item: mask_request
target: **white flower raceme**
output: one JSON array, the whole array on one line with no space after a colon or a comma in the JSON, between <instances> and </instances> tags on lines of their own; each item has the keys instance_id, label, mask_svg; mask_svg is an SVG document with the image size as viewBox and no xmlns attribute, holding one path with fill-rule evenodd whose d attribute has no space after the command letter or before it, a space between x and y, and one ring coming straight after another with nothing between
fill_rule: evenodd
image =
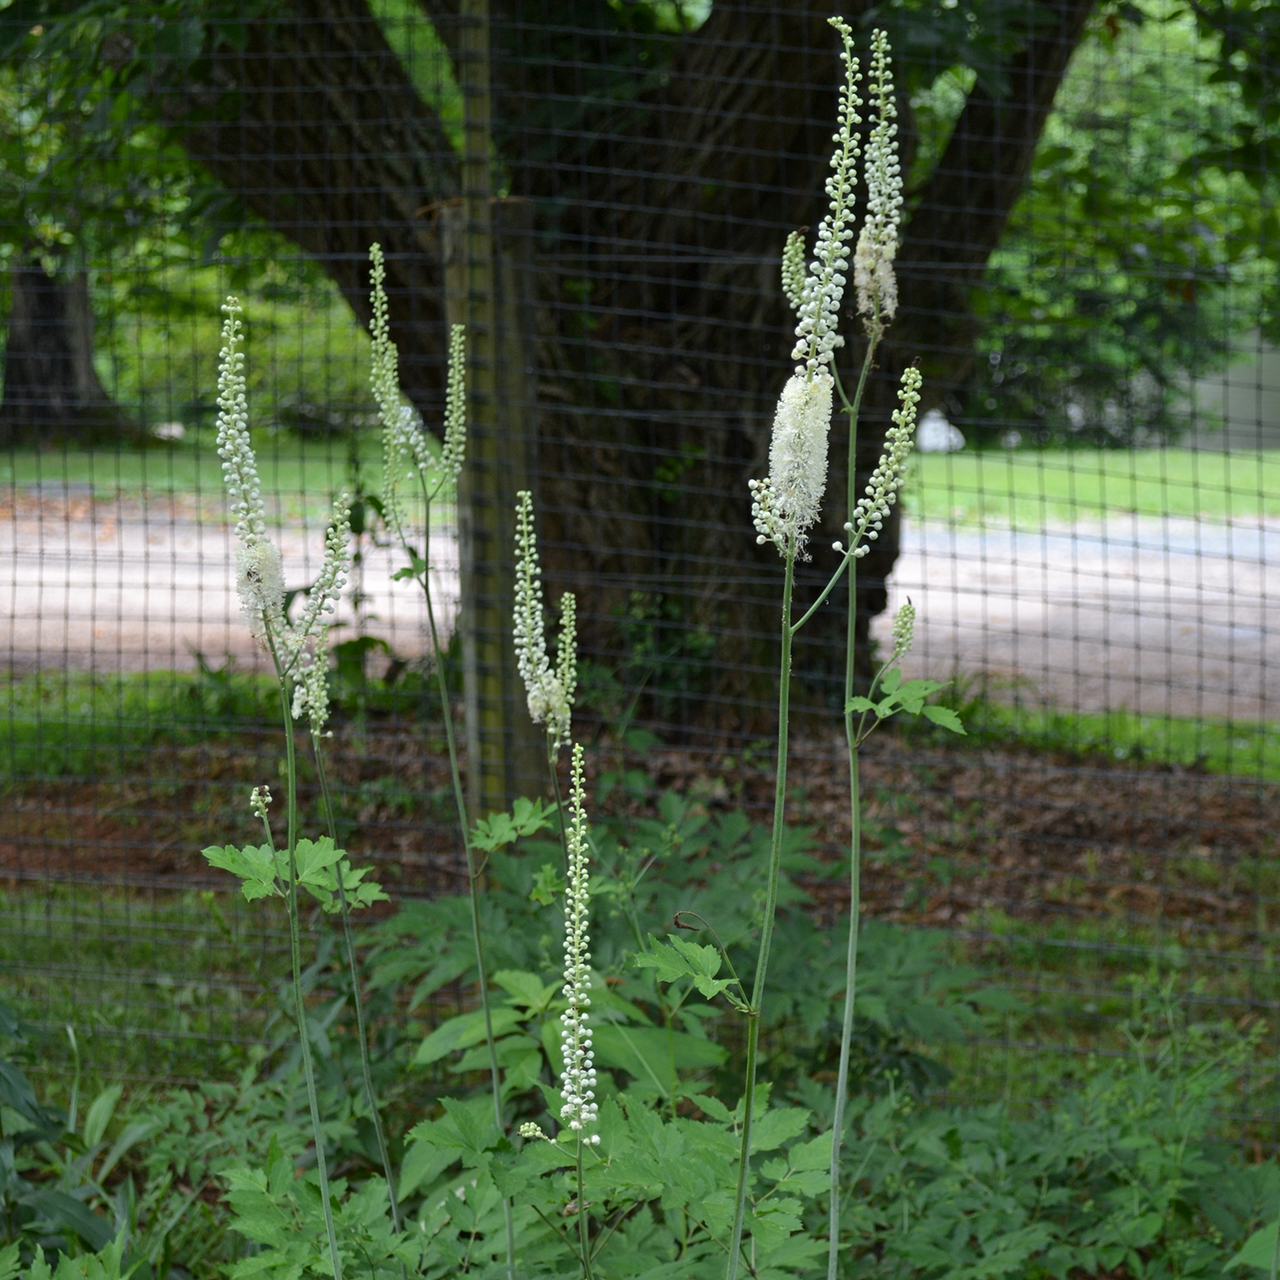
<instances>
[{"instance_id":1,"label":"white flower raceme","mask_svg":"<svg viewBox=\"0 0 1280 1280\"><path fill-rule=\"evenodd\" d=\"M269 631L278 637L285 629L283 610L285 587L280 551L268 538L262 536L243 539L236 548L237 590L245 622L255 639L265 640Z\"/></svg>"},{"instance_id":2,"label":"white flower raceme","mask_svg":"<svg viewBox=\"0 0 1280 1280\"><path fill-rule=\"evenodd\" d=\"M755 520L759 542L772 541L784 552L802 549L807 529L817 520L826 486L828 456L828 435L833 403L833 378L823 369L811 375L796 372L785 385L775 413L770 453L770 470L766 488L754 484Z\"/></svg>"},{"instance_id":3,"label":"white flower raceme","mask_svg":"<svg viewBox=\"0 0 1280 1280\"><path fill-rule=\"evenodd\" d=\"M518 669L526 691L529 714L535 724L546 723L551 750L557 750L570 740L572 706L576 690L576 601L572 593L564 593L561 602L561 629L557 665L554 672L547 654L544 629L540 563L538 558L531 493L521 490L517 496L516 519L516 572L513 632Z\"/></svg>"},{"instance_id":4,"label":"white flower raceme","mask_svg":"<svg viewBox=\"0 0 1280 1280\"><path fill-rule=\"evenodd\" d=\"M235 519L237 588L245 620L253 635L267 645L278 664L281 677L292 682L294 718L307 717L317 732L328 717L327 630L350 567L350 495L338 495L326 535L324 561L298 622L290 624L284 613L285 583L280 551L267 535L261 488L249 431L241 337L240 306L233 296L224 305L223 345L219 357L218 448L231 509Z\"/></svg>"},{"instance_id":5,"label":"white flower raceme","mask_svg":"<svg viewBox=\"0 0 1280 1280\"><path fill-rule=\"evenodd\" d=\"M256 639L283 631L284 580L279 550L266 534L265 507L249 429L241 322L242 309L236 297L228 297L223 307L222 346L219 355L217 443L230 510L235 521L237 589L245 622Z\"/></svg>"},{"instance_id":6,"label":"white flower raceme","mask_svg":"<svg viewBox=\"0 0 1280 1280\"><path fill-rule=\"evenodd\" d=\"M461 474L465 457L466 431L466 384L465 325L455 323L451 328L446 394L446 405L443 448L438 463L438 469L444 478L456 481Z\"/></svg>"},{"instance_id":7,"label":"white flower raceme","mask_svg":"<svg viewBox=\"0 0 1280 1280\"><path fill-rule=\"evenodd\" d=\"M291 661L299 655L307 641L315 637L336 611L337 603L351 565L350 536L351 495L343 493L336 498L326 534L324 557L319 575L307 594L307 602L297 624L291 627L284 639L283 648Z\"/></svg>"},{"instance_id":8,"label":"white flower raceme","mask_svg":"<svg viewBox=\"0 0 1280 1280\"><path fill-rule=\"evenodd\" d=\"M430 476L434 482L433 496L445 482L456 481L461 472L465 456L466 430L465 350L465 326L455 323L450 331L443 446L439 458L434 457L418 411L405 398L399 385L397 349L390 338L388 301L385 290L385 261L379 244L370 246L372 360L370 382L383 425L383 506L395 521L403 518L403 505L398 486L407 475Z\"/></svg>"},{"instance_id":9,"label":"white flower raceme","mask_svg":"<svg viewBox=\"0 0 1280 1280\"><path fill-rule=\"evenodd\" d=\"M231 513L235 520L235 536L241 544L266 537L265 509L255 457L250 440L243 352L239 349L242 337L241 307L236 297L229 296L223 306L222 346L219 355L217 443Z\"/></svg>"},{"instance_id":10,"label":"white flower raceme","mask_svg":"<svg viewBox=\"0 0 1280 1280\"><path fill-rule=\"evenodd\" d=\"M885 448L861 498L856 505L852 522L845 524L853 554L858 559L870 553L869 542L877 539L905 478L906 464L912 448L922 376L916 367L907 367L902 376L899 394L900 406L892 415L892 424L886 433ZM835 543L835 549L842 550L841 544Z\"/></svg>"},{"instance_id":11,"label":"white flower raceme","mask_svg":"<svg viewBox=\"0 0 1280 1280\"><path fill-rule=\"evenodd\" d=\"M797 340L791 356L799 363L796 371L811 374L832 361L832 353L840 343L837 331L838 316L848 269L848 243L854 235L850 227L858 151L859 99L855 85L859 78L857 61L852 54L852 32L848 24L838 17L828 20L840 35L844 46L840 57L846 69L838 113L838 128L832 139L837 146L830 162L833 172L825 184L830 206L818 228L814 259L801 292Z\"/></svg>"},{"instance_id":12,"label":"white flower raceme","mask_svg":"<svg viewBox=\"0 0 1280 1280\"><path fill-rule=\"evenodd\" d=\"M563 1067L561 1120L579 1136L598 1119L595 1098L596 1072L594 1067L588 1010L590 1006L589 875L583 780L583 747L575 743L572 758L570 802L572 816L567 835L568 864L565 909L565 962L563 994L568 1005L561 1017ZM598 1144L598 1134L586 1139Z\"/></svg>"},{"instance_id":13,"label":"white flower raceme","mask_svg":"<svg viewBox=\"0 0 1280 1280\"><path fill-rule=\"evenodd\" d=\"M783 254L783 288L798 317L793 358L798 362L780 397L775 414L770 452L770 472L765 482L752 481L753 517L758 542L773 541L784 556L802 553L807 531L818 518L826 485L828 441L834 383L829 368L835 350L843 343L836 329L846 281L858 145L856 127L861 121L856 83L859 78L857 63L852 54L852 31L843 20L829 19L844 43L841 58L845 68L831 173L826 184L829 208L818 228L814 260L802 283L803 234L791 233Z\"/></svg>"},{"instance_id":14,"label":"white flower raceme","mask_svg":"<svg viewBox=\"0 0 1280 1280\"><path fill-rule=\"evenodd\" d=\"M877 107L876 121L868 141L864 168L868 192L867 213L854 255L854 277L859 313L863 315L869 336L877 338L884 322L894 319L897 303L897 284L892 265L898 248L898 230L902 201L902 180L897 147L896 107L886 32L877 29L872 36L871 92Z\"/></svg>"}]
</instances>

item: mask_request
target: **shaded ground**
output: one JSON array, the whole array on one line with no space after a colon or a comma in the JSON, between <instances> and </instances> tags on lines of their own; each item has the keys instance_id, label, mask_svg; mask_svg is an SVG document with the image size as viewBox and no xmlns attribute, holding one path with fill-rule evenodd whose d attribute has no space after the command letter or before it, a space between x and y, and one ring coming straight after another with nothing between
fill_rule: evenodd
<instances>
[{"instance_id":1,"label":"shaded ground","mask_svg":"<svg viewBox=\"0 0 1280 1280\"><path fill-rule=\"evenodd\" d=\"M1272 868L1279 787L1186 770L1002 748L940 748L885 733L865 749L863 775L868 821L864 911L883 919L976 929L1004 916L1047 927L1091 918L1195 946L1257 943L1280 917L1280 868ZM0 817L0 878L94 882L156 888L225 887L224 877L209 872L199 851L204 845L254 836L244 800L250 785L275 776L280 744L273 733L149 753L149 778L24 783L10 791ZM341 825L348 848L373 859L388 885L407 895L447 891L461 885L443 744L404 723L341 729L335 741ZM677 789L713 814L740 806L767 822L773 773L727 752L660 748L644 753L602 751L590 764L590 774L632 772L632 790L616 787L604 803L611 812L649 813L660 790ZM788 818L812 829L821 856L842 862L848 836L847 783L839 745L801 737L793 758ZM848 902L839 880L812 888L832 909ZM304 786L303 808L316 809L315 792Z\"/></svg>"}]
</instances>

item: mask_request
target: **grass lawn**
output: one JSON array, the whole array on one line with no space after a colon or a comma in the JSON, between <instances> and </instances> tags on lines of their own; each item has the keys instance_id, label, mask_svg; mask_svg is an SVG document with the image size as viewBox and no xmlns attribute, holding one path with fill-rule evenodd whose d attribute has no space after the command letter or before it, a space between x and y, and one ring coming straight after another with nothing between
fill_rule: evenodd
<instances>
[{"instance_id":1,"label":"grass lawn","mask_svg":"<svg viewBox=\"0 0 1280 1280\"><path fill-rule=\"evenodd\" d=\"M204 430L195 438L171 444L159 443L146 449L15 451L0 455L0 493L11 486L20 492L36 489L57 495L64 490L90 493L98 499L135 498L171 495L193 499L224 500L221 468L212 433ZM366 491L376 493L382 488L381 434L373 430L353 437L302 440L292 434L253 433L264 492L277 495L286 508L317 501L328 503L329 495L341 489L352 489L356 468Z\"/></svg>"},{"instance_id":2,"label":"grass lawn","mask_svg":"<svg viewBox=\"0 0 1280 1280\"><path fill-rule=\"evenodd\" d=\"M1202 517L1220 519L1280 515L1280 452L1227 453L1170 448L1130 451L1108 450L1016 450L917 455L905 494L906 510L933 519L1033 528L1051 524L1100 518L1107 513L1135 513L1141 516Z\"/></svg>"}]
</instances>

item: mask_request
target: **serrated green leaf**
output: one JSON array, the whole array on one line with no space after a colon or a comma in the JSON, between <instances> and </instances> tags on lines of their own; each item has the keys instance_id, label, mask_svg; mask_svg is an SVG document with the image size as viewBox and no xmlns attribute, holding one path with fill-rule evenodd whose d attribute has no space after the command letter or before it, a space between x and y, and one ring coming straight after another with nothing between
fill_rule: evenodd
<instances>
[{"instance_id":1,"label":"serrated green leaf","mask_svg":"<svg viewBox=\"0 0 1280 1280\"><path fill-rule=\"evenodd\" d=\"M965 735L966 732L958 715L949 708L933 705L923 707L923 715L932 722L954 733Z\"/></svg>"},{"instance_id":2,"label":"serrated green leaf","mask_svg":"<svg viewBox=\"0 0 1280 1280\"><path fill-rule=\"evenodd\" d=\"M751 1136L753 1153L774 1150L801 1133L807 1128L810 1112L799 1108L775 1108L753 1119Z\"/></svg>"}]
</instances>

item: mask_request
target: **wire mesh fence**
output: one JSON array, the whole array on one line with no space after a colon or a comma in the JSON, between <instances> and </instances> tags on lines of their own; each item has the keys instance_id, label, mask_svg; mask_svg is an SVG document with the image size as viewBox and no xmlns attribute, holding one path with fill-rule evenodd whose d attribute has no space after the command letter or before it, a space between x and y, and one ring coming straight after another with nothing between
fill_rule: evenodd
<instances>
[{"instance_id":1,"label":"wire mesh fence","mask_svg":"<svg viewBox=\"0 0 1280 1280\"><path fill-rule=\"evenodd\" d=\"M762 473L793 322L777 281L785 234L820 219L838 66L823 12L801 4L685 3L427 5L335 0L300 8L243 3L184 17L15 4L4 12L0 248L7 261L0 487L5 686L2 973L10 997L47 1027L93 1015L92 1053L142 1077L195 1075L264 1033L283 950L277 930L207 873L199 849L248 829L247 788L275 776L279 751L265 669L238 615L233 548L212 434L220 301L233 292L245 303L254 434L291 591L314 581L332 494L353 493L358 554L334 649L340 826L401 900L459 883L431 661L450 662L465 702L472 758L508 761L471 781L488 798L516 786L514 701L501 635L509 606L509 497L524 484L536 491L551 589L577 591L584 638L582 696L605 805L641 805L674 786L710 809L759 808L767 780L779 568L752 537L746 479ZM1273 35L1251 10L990 1L985 6L859 10L851 18L888 27L897 55L908 210L899 262L901 308L870 382L857 469L875 465L900 369L921 360L928 408L904 505L858 576L864 667L884 648L893 608L910 596L920 617L910 671L944 681L970 732L962 742L893 732L870 753L868 916L950 930L957 954L989 962L1027 1003L963 1054L965 1088L984 1096L1092 1049L1110 1050L1136 982L1168 982L1189 1005L1274 1024L1276 710L1271 612L1280 535L1280 362L1272 346L1275 234L1266 146L1275 112ZM382 460L369 390L367 250L382 242L406 391L430 427L441 421L447 322L472 326L474 463L429 550L450 650L432 655L414 585L400 581L378 505ZM848 837L837 707L844 602L834 597L802 647L792 818L833 858ZM1271 1069L1260 1065L1236 1117L1262 1133L1276 1106ZM815 594L842 523L833 499L800 589ZM824 889L815 928L842 903Z\"/></svg>"}]
</instances>

